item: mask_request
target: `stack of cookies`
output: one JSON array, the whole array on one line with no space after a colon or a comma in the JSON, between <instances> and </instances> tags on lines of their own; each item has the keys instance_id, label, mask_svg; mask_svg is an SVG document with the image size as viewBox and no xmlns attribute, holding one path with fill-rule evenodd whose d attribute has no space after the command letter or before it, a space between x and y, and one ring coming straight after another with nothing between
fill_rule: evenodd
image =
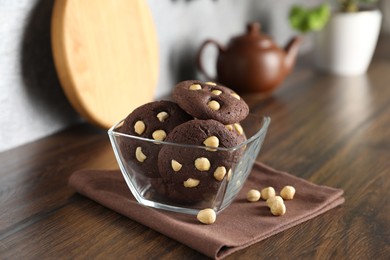
<instances>
[{"instance_id":1,"label":"stack of cookies","mask_svg":"<svg viewBox=\"0 0 390 260\"><path fill-rule=\"evenodd\" d=\"M233 151L220 149L234 147L246 140L245 134L239 122L246 118L250 110L243 99L230 89L212 82L203 82L196 80L189 80L178 83L173 92L173 101L159 101L148 103L134 110L125 120L120 130L122 132L139 138L131 138L120 144L124 160L143 177L151 178L155 186L155 190L163 195L181 202L190 203L213 199L216 195L222 183L230 179L232 165L238 161L242 153L242 148ZM183 145L175 145L163 144L159 141ZM147 142L141 138L156 140L154 142Z\"/></svg>"}]
</instances>

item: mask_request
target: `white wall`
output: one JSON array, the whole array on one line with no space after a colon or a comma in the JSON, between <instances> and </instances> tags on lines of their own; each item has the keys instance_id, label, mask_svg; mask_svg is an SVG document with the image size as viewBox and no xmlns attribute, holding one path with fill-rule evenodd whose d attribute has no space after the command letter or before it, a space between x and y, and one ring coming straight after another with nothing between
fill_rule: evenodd
<instances>
[{"instance_id":1,"label":"white wall","mask_svg":"<svg viewBox=\"0 0 390 260\"><path fill-rule=\"evenodd\" d=\"M50 43L50 20L51 6L50 1L37 6L38 1L24 0L0 0L0 151L8 149L50 134L76 122L78 117L64 97L55 73L51 56Z\"/></svg>"}]
</instances>

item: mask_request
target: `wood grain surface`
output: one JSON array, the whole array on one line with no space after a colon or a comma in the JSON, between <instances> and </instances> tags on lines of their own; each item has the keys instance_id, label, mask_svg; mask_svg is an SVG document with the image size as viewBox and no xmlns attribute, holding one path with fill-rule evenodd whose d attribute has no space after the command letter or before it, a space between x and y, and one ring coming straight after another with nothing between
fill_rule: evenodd
<instances>
[{"instance_id":1,"label":"wood grain surface","mask_svg":"<svg viewBox=\"0 0 390 260\"><path fill-rule=\"evenodd\" d=\"M71 103L78 112L92 123L107 129L126 116L130 111L146 102L152 101L157 85L157 80L159 63L157 38L151 14L146 2L141 0L120 0L112 1L98 0L93 2L85 0L56 0L53 11L52 20L52 41L55 64L64 91Z\"/></svg>"},{"instance_id":2,"label":"wood grain surface","mask_svg":"<svg viewBox=\"0 0 390 260\"><path fill-rule=\"evenodd\" d=\"M390 205L389 201L390 179L390 38L382 39L374 60L367 74L360 77L345 78L323 74L313 70L311 63L301 58L300 64L284 85L271 96L253 95L246 97L252 112L271 116L272 120L268 135L258 159L275 168L286 171L315 183L340 188L345 191L345 204L324 214L231 255L229 259L387 259L390 254ZM95 259L206 259L203 255L185 246L77 194L67 184L68 178L73 171L84 168L113 169L117 167L106 133L91 126L83 124L36 142L0 154L0 259L49 259L60 258Z\"/></svg>"}]
</instances>

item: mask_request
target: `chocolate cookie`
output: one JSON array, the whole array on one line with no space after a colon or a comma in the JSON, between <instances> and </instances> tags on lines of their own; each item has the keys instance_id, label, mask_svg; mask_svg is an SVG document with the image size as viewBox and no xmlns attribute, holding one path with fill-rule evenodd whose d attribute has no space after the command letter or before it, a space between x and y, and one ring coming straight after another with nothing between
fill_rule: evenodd
<instances>
[{"instance_id":1,"label":"chocolate cookie","mask_svg":"<svg viewBox=\"0 0 390 260\"><path fill-rule=\"evenodd\" d=\"M227 151L215 149L216 147L223 148L236 147L239 143L236 132L228 130L224 124L214 120L192 120L176 127L168 136L166 141L169 142L199 146L199 148L180 146L165 145L160 151L158 158L158 165L160 174L165 183L171 184L180 194L183 194L183 200L197 202L195 201L207 200L215 196L221 185L231 172L231 168L235 162L239 161L239 156L242 150Z\"/></svg>"},{"instance_id":2,"label":"chocolate cookie","mask_svg":"<svg viewBox=\"0 0 390 260\"><path fill-rule=\"evenodd\" d=\"M213 119L225 124L231 124L242 121L249 113L249 108L243 99L232 90L221 85L211 82L204 82L196 80L187 80L189 81L184 81L177 84L173 92L173 98L181 108L194 117L198 119Z\"/></svg>"},{"instance_id":3,"label":"chocolate cookie","mask_svg":"<svg viewBox=\"0 0 390 260\"><path fill-rule=\"evenodd\" d=\"M146 138L154 140L164 141L167 135L177 126L187 121L192 119L192 117L186 113L176 104L170 101L157 101L155 102L148 103L137 108L130 114L126 118L120 130L120 132L134 136ZM134 170L148 177L159 177L157 162L158 154L162 146L163 145L150 141L138 140L134 138L122 138L123 142L120 144L125 161L131 164Z\"/></svg>"}]
</instances>

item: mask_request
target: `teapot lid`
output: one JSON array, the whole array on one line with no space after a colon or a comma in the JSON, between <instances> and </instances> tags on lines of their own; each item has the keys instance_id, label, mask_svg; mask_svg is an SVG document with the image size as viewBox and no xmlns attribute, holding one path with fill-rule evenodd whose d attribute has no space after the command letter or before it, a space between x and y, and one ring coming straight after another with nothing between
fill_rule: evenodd
<instances>
[{"instance_id":1,"label":"teapot lid","mask_svg":"<svg viewBox=\"0 0 390 260\"><path fill-rule=\"evenodd\" d=\"M229 47L256 47L264 49L270 48L275 46L275 44L271 38L267 35L261 32L261 27L260 23L256 22L248 23L246 33L242 35L232 38L229 44Z\"/></svg>"}]
</instances>

